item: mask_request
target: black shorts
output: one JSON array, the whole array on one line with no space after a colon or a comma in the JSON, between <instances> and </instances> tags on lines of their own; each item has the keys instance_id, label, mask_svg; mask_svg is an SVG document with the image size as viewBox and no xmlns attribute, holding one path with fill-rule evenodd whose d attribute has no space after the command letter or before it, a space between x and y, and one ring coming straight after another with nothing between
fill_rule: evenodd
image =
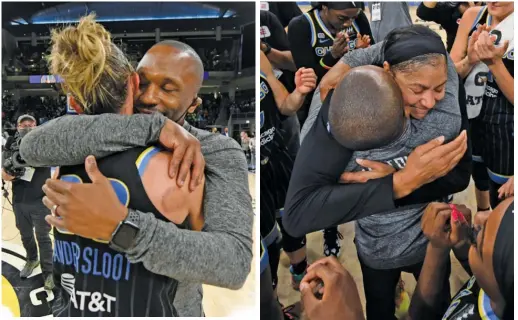
<instances>
[{"instance_id":1,"label":"black shorts","mask_svg":"<svg viewBox=\"0 0 518 320\"><path fill-rule=\"evenodd\" d=\"M478 116L477 118L469 119L470 137L471 142L472 146L472 155L473 161L478 162L483 162L482 155L484 148L485 143L484 134L484 124L480 120Z\"/></svg>"}]
</instances>

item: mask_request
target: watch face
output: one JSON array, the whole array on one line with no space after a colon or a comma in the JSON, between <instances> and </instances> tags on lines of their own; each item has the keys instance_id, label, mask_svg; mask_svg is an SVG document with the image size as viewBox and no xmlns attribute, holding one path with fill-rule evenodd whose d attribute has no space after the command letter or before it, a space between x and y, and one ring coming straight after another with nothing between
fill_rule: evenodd
<instances>
[{"instance_id":1,"label":"watch face","mask_svg":"<svg viewBox=\"0 0 518 320\"><path fill-rule=\"evenodd\" d=\"M138 231L137 227L131 224L125 223L123 223L120 227L118 231L112 241L116 246L126 249L132 246Z\"/></svg>"}]
</instances>

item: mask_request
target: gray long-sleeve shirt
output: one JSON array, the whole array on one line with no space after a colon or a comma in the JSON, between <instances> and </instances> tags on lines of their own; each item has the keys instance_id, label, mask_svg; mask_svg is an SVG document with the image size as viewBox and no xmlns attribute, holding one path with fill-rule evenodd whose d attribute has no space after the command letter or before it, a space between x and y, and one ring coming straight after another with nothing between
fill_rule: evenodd
<instances>
[{"instance_id":1,"label":"gray long-sleeve shirt","mask_svg":"<svg viewBox=\"0 0 518 320\"><path fill-rule=\"evenodd\" d=\"M246 159L239 145L230 138L200 130L185 123L184 127L200 141L206 164L206 179L204 201L205 226L202 232L178 229L172 224L158 220L150 213L138 212L140 230L134 246L126 252L128 260L133 263L142 262L147 269L155 273L165 275L180 281L174 304L180 316L203 316L202 303L202 283L234 289L241 287L250 271L252 258L252 237L253 217ZM20 148L21 156L32 166L58 166L82 164L87 156L91 154L99 158L135 147L156 143L166 119L161 114L124 116L112 114L104 114L96 116L65 116L51 121L42 126L36 128L23 139Z\"/></svg>"},{"instance_id":2,"label":"gray long-sleeve shirt","mask_svg":"<svg viewBox=\"0 0 518 320\"><path fill-rule=\"evenodd\" d=\"M423 261L426 251L427 240L422 233L421 220L426 204L414 204L378 213L358 219L355 224L355 243L362 262L374 269L391 269L411 265ZM408 155L414 150L412 140L418 137L413 126L407 121L402 135L395 141L383 147L366 151L355 151L345 168L345 172L353 172L365 170L357 164L356 159L365 159L387 163L397 170L401 170L405 167Z\"/></svg>"}]
</instances>

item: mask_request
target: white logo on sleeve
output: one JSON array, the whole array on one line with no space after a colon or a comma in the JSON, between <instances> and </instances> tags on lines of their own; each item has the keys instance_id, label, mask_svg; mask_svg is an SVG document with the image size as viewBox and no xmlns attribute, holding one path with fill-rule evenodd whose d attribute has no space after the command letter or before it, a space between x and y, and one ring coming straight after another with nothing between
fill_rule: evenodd
<instances>
[{"instance_id":1,"label":"white logo on sleeve","mask_svg":"<svg viewBox=\"0 0 518 320\"><path fill-rule=\"evenodd\" d=\"M268 27L269 26L261 26L260 31L260 37L263 38L267 38L271 36L271 33Z\"/></svg>"}]
</instances>

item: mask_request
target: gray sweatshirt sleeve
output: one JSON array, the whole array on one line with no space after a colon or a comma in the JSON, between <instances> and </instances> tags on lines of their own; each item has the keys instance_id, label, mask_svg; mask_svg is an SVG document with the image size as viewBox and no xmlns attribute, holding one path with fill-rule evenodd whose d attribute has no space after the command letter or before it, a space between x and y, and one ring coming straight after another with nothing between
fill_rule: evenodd
<instances>
[{"instance_id":1,"label":"gray sweatshirt sleeve","mask_svg":"<svg viewBox=\"0 0 518 320\"><path fill-rule=\"evenodd\" d=\"M369 65L381 65L383 62L383 46L384 42L379 42L367 48L353 50L344 55L340 61L345 64L350 66L352 68L360 66Z\"/></svg>"},{"instance_id":2,"label":"gray sweatshirt sleeve","mask_svg":"<svg viewBox=\"0 0 518 320\"><path fill-rule=\"evenodd\" d=\"M320 87L317 87L313 95L310 106L309 110L308 115L305 121L300 134L300 143L302 143L304 139L310 130L316 120L321 108L322 104L320 92Z\"/></svg>"},{"instance_id":3,"label":"gray sweatshirt sleeve","mask_svg":"<svg viewBox=\"0 0 518 320\"><path fill-rule=\"evenodd\" d=\"M244 283L250 271L252 258L252 239L253 217L250 192L249 193L247 163L243 153L235 141L219 141L220 150L210 153L204 153L206 161L206 186L204 198L205 227L202 232L179 229L173 224L158 220L151 213L140 214L139 226L142 228L137 237L135 246L125 253L131 263L142 262L147 269L155 273L174 278L180 281L187 281L195 283L203 283L238 290ZM221 148L222 144L232 144L232 148Z\"/></svg>"},{"instance_id":4,"label":"gray sweatshirt sleeve","mask_svg":"<svg viewBox=\"0 0 518 320\"><path fill-rule=\"evenodd\" d=\"M52 120L45 124L34 129L21 140L20 153L22 157L29 165L35 167L76 165L81 164L88 155L93 155L97 158L105 157L114 153L124 151L136 147L146 146L157 141L162 127L167 119L163 115L156 113L152 115L137 114L131 116L110 114L94 115L83 115L65 116Z\"/></svg>"}]
</instances>

